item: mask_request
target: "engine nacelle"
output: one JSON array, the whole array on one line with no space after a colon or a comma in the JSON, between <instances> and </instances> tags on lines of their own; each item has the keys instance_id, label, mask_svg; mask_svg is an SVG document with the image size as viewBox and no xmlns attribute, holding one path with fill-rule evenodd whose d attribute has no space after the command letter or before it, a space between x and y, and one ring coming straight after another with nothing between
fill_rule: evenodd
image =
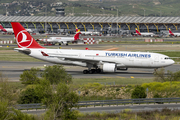
<instances>
[{"instance_id":1,"label":"engine nacelle","mask_svg":"<svg viewBox=\"0 0 180 120\"><path fill-rule=\"evenodd\" d=\"M104 64L103 64L102 68L103 66L103 72L116 72L116 65L112 63L106 63Z\"/></svg>"},{"instance_id":2,"label":"engine nacelle","mask_svg":"<svg viewBox=\"0 0 180 120\"><path fill-rule=\"evenodd\" d=\"M67 42L65 41L63 41L63 44L67 44Z\"/></svg>"}]
</instances>

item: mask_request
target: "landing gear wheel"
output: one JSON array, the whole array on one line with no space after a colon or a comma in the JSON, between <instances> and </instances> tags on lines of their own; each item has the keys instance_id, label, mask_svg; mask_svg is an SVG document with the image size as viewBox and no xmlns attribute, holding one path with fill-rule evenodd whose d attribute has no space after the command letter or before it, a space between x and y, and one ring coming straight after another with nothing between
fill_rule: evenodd
<instances>
[{"instance_id":1,"label":"landing gear wheel","mask_svg":"<svg viewBox=\"0 0 180 120\"><path fill-rule=\"evenodd\" d=\"M61 43L58 44L61 45Z\"/></svg>"},{"instance_id":2,"label":"landing gear wheel","mask_svg":"<svg viewBox=\"0 0 180 120\"><path fill-rule=\"evenodd\" d=\"M90 73L87 71L89 70L84 70L83 73L84 74Z\"/></svg>"},{"instance_id":3,"label":"landing gear wheel","mask_svg":"<svg viewBox=\"0 0 180 120\"><path fill-rule=\"evenodd\" d=\"M89 74L93 74L93 71L91 70L89 70Z\"/></svg>"},{"instance_id":4,"label":"landing gear wheel","mask_svg":"<svg viewBox=\"0 0 180 120\"><path fill-rule=\"evenodd\" d=\"M101 73L101 69L97 69L96 71L97 73Z\"/></svg>"},{"instance_id":5,"label":"landing gear wheel","mask_svg":"<svg viewBox=\"0 0 180 120\"><path fill-rule=\"evenodd\" d=\"M92 70L89 70L90 75L91 74L95 73L96 70L94 69L90 69Z\"/></svg>"},{"instance_id":6,"label":"landing gear wheel","mask_svg":"<svg viewBox=\"0 0 180 120\"><path fill-rule=\"evenodd\" d=\"M68 46L68 43L65 45Z\"/></svg>"}]
</instances>

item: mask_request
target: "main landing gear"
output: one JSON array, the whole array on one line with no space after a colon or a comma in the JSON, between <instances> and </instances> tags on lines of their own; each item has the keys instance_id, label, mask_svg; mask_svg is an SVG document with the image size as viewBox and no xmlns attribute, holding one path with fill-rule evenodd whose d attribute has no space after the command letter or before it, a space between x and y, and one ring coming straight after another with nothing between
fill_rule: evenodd
<instances>
[{"instance_id":1,"label":"main landing gear","mask_svg":"<svg viewBox=\"0 0 180 120\"><path fill-rule=\"evenodd\" d=\"M85 74L89 74L100 73L103 71L100 69L92 69L88 70L83 70L84 75Z\"/></svg>"}]
</instances>

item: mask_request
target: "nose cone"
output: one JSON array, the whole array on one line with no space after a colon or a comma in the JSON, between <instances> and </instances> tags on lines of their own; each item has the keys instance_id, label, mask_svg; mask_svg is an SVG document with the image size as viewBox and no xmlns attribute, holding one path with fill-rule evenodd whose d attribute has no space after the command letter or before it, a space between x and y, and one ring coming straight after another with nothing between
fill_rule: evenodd
<instances>
[{"instance_id":1,"label":"nose cone","mask_svg":"<svg viewBox=\"0 0 180 120\"><path fill-rule=\"evenodd\" d=\"M168 62L169 65L172 65L176 62L174 60L170 59Z\"/></svg>"},{"instance_id":2,"label":"nose cone","mask_svg":"<svg viewBox=\"0 0 180 120\"><path fill-rule=\"evenodd\" d=\"M173 60L171 60L171 64L174 64L176 62Z\"/></svg>"}]
</instances>

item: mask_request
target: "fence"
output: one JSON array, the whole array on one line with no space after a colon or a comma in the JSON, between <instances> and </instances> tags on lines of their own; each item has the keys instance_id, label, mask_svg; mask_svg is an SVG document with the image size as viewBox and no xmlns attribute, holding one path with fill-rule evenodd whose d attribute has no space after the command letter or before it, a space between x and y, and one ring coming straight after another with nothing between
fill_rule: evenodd
<instances>
[{"instance_id":1,"label":"fence","mask_svg":"<svg viewBox=\"0 0 180 120\"><path fill-rule=\"evenodd\" d=\"M114 105L124 105L131 104L129 105L138 104L146 104L144 103L148 104L152 103L157 104L170 103L168 104L172 103L176 103L176 105L179 101L180 103L180 98L152 98L148 99L126 99L110 100L104 100L88 101L82 101L78 102L75 106L82 107L98 106L102 106L102 107L106 105L106 106L109 105L107 106ZM35 104L20 104L16 105L16 108L19 109L27 109L25 110L32 109L46 109L46 106L41 104L42 103L39 103Z\"/></svg>"},{"instance_id":2,"label":"fence","mask_svg":"<svg viewBox=\"0 0 180 120\"><path fill-rule=\"evenodd\" d=\"M180 102L180 98L153 98L149 99L127 99L111 100L105 100L89 101L82 101L77 103L79 104L75 104L80 107L87 106L85 107L91 106L95 106L93 107L97 106L112 105L121 105L132 104L130 105L136 104L140 104L138 105L146 103L147 104L152 103L156 104L155 103L159 104L168 103L175 103Z\"/></svg>"},{"instance_id":3,"label":"fence","mask_svg":"<svg viewBox=\"0 0 180 120\"><path fill-rule=\"evenodd\" d=\"M41 103L34 103L32 104L19 104L15 106L16 109L21 110L25 109L26 110L33 109L37 109L35 110L40 109L46 109L46 105L44 105Z\"/></svg>"}]
</instances>

